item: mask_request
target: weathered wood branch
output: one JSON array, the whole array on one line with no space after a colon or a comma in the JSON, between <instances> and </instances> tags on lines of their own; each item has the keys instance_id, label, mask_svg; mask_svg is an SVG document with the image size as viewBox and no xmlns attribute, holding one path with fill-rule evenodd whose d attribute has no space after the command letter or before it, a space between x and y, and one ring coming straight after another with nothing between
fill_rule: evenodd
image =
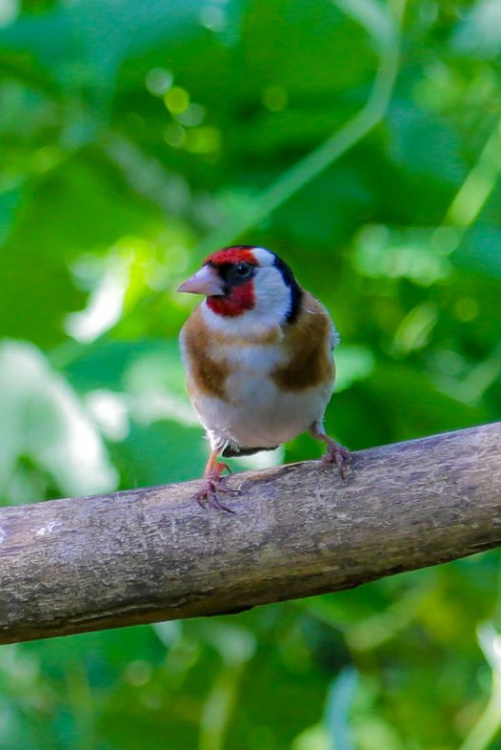
<instances>
[{"instance_id":1,"label":"weathered wood branch","mask_svg":"<svg viewBox=\"0 0 501 750\"><path fill-rule=\"evenodd\" d=\"M0 509L0 644L162 620L232 612L257 605L352 587L387 575L443 562L501 545L501 422L476 428L356 453L344 483L335 469L312 462L236 475L229 480L229 486L240 489L240 495L227 501L236 514L201 509L192 497L198 483L149 488L101 496L62 500Z\"/></svg>"}]
</instances>

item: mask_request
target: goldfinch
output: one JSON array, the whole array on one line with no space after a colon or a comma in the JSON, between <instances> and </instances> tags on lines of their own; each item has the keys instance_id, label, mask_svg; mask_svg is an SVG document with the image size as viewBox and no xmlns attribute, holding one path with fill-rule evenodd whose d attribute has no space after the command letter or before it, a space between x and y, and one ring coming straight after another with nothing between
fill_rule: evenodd
<instances>
[{"instance_id":1,"label":"goldfinch","mask_svg":"<svg viewBox=\"0 0 501 750\"><path fill-rule=\"evenodd\" d=\"M299 285L288 265L271 251L260 247L239 245L222 249L210 255L197 272L180 286L177 291L207 296L185 322L180 335L181 350L186 369L189 397L210 441L211 453L205 469L203 487L196 497L200 504L229 510L220 501L218 493L228 491L222 484L222 473L230 468L219 457L236 457L273 449L306 431L328 445L324 461L336 463L343 479L349 452L326 434L323 425L324 413L331 396L335 371L332 351L340 340L327 311L319 301Z\"/></svg>"}]
</instances>

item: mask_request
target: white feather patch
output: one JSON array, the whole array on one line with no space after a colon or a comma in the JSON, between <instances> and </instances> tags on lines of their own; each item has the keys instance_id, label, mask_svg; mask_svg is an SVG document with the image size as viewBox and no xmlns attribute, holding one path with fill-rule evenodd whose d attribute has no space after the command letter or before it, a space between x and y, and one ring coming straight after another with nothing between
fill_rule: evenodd
<instances>
[{"instance_id":1,"label":"white feather patch","mask_svg":"<svg viewBox=\"0 0 501 750\"><path fill-rule=\"evenodd\" d=\"M234 403L222 401L216 397L197 396L200 419L206 428L212 445L215 446L227 441L243 447L273 447L288 441L305 431L317 420L321 420L331 394L331 385L327 383L300 393L283 392L278 389L270 379L260 379L240 375L227 381L227 389L231 400L235 399ZM249 408L242 407L242 398Z\"/></svg>"},{"instance_id":2,"label":"white feather patch","mask_svg":"<svg viewBox=\"0 0 501 750\"><path fill-rule=\"evenodd\" d=\"M258 262L259 262L260 266L267 266L274 265L276 256L268 250L264 248L258 247L252 248L252 252Z\"/></svg>"}]
</instances>

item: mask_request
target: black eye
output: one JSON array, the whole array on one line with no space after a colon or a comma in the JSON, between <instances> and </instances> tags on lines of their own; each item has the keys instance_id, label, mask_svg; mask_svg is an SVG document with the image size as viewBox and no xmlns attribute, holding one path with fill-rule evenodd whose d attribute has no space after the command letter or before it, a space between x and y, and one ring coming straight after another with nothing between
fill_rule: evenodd
<instances>
[{"instance_id":1,"label":"black eye","mask_svg":"<svg viewBox=\"0 0 501 750\"><path fill-rule=\"evenodd\" d=\"M243 278L248 277L252 271L252 267L248 264L244 262L238 262L234 268L235 273L238 277Z\"/></svg>"}]
</instances>

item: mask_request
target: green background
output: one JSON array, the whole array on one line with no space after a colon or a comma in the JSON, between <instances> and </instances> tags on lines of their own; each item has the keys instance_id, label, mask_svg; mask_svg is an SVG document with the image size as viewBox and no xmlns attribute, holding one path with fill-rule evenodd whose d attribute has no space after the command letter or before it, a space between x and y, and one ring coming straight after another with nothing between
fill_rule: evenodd
<instances>
[{"instance_id":1,"label":"green background","mask_svg":"<svg viewBox=\"0 0 501 750\"><path fill-rule=\"evenodd\" d=\"M327 429L345 445L357 449L487 422L501 417L501 78L501 11L499 2L336 0L3 0L0 4L0 495L9 504L185 480L200 475L208 449L186 398L176 336L194 301L173 291L210 250L239 241L271 247L293 267L301 283L326 303L341 333L338 385L327 414ZM437 750L501 748L501 640L500 557L494 552L378 582L348 592L262 608L235 616L162 624L0 648L0 749L7 750ZM272 459L289 461L317 457L321 448L304 435Z\"/></svg>"}]
</instances>

